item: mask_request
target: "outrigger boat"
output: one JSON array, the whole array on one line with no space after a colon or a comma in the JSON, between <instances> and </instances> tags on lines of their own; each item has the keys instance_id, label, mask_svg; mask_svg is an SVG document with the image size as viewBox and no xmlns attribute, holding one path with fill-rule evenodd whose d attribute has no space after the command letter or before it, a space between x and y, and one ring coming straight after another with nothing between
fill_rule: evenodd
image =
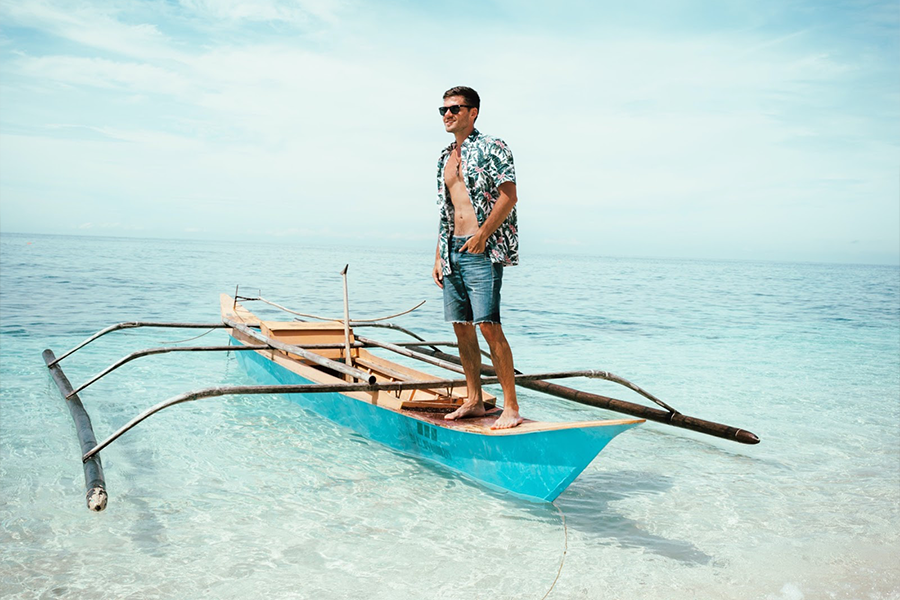
<instances>
[{"instance_id":1,"label":"outrigger boat","mask_svg":"<svg viewBox=\"0 0 900 600\"><path fill-rule=\"evenodd\" d=\"M376 355L373 350L389 351L462 374L458 357L439 351L438 346L456 346L451 342L430 342L392 323L352 322L347 311L345 270L345 319L321 322L264 320L237 301L259 300L288 311L260 297L221 296L221 323L121 323L104 329L60 357L48 349L43 356L72 413L82 448L89 509L100 511L108 500L99 452L147 417L173 405L198 399L233 394L285 394L293 401L374 441L404 453L441 464L490 487L536 501L552 501L569 486L615 436L650 419L746 443L758 443L758 438L750 432L685 416L637 386L608 372L595 370L516 375L516 384L589 405L628 413L642 418L572 422L544 422L528 420L514 429L489 429L500 413L495 396L485 393L486 414L482 417L447 421L443 417L464 402L465 378L442 379ZM263 385L214 387L182 394L151 407L98 444L78 393L120 366L139 357L174 351L233 351L246 371ZM156 348L132 353L74 390L58 363L83 346L112 331L135 327L226 328L231 339L228 346ZM601 378L625 385L661 406L662 410L551 384L547 380L573 377ZM416 337L414 342L386 343L358 335L358 327L390 327ZM498 382L490 368L485 368L484 385Z\"/></svg>"}]
</instances>

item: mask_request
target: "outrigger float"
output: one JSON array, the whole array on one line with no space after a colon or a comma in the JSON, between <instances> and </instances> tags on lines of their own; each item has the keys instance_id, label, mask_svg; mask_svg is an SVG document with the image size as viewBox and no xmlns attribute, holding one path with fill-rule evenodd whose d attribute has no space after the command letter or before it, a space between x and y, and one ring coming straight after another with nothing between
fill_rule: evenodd
<instances>
[{"instance_id":1,"label":"outrigger float","mask_svg":"<svg viewBox=\"0 0 900 600\"><path fill-rule=\"evenodd\" d=\"M410 455L437 462L484 484L536 501L554 501L615 436L647 420L651 420L743 443L756 444L760 439L749 431L686 416L634 384L603 370L589 370L515 375L517 385L587 405L628 414L638 419L544 422L529 420L512 429L493 430L489 427L500 414L495 397L485 392L487 415L447 422L443 417L464 402L465 378L441 379L373 354L374 349L387 351L462 374L459 358L438 348L457 346L454 342L431 342L397 325L378 319L355 321L349 319L344 268L344 319L330 319L297 313L263 298L221 295L221 321L217 323L125 322L106 328L57 358L49 348L43 357L73 416L81 447L89 509L102 512L108 497L99 452L139 423L171 405L225 395L284 394L297 403L372 440ZM78 393L119 367L135 359L168 352L210 352L233 351L246 371L262 385L208 387L171 397L143 412L98 443ZM132 353L74 389L58 363L99 337L114 331L141 327L228 329L230 345L153 348ZM659 405L655 408L569 388L548 381L576 377L598 378L622 384ZM261 320L239 302L260 301L318 322ZM387 327L410 335L415 341L389 344L356 334L363 327ZM483 367L482 384L494 384L498 381L490 367Z\"/></svg>"}]
</instances>

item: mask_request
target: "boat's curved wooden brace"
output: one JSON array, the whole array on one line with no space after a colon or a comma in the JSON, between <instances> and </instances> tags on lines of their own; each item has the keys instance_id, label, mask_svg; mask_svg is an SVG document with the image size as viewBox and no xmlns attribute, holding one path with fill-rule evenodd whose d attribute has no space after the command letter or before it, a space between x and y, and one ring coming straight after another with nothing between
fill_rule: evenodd
<instances>
[{"instance_id":1,"label":"boat's curved wooden brace","mask_svg":"<svg viewBox=\"0 0 900 600\"><path fill-rule=\"evenodd\" d=\"M685 415L675 411L665 411L634 403L574 389L545 381L529 380L520 380L517 375L517 385L590 406L614 411L730 440L749 445L757 444L761 441L756 434L746 430ZM461 372L458 357L438 351L433 351L423 346L413 346L410 356L414 358L424 355L429 357L426 362ZM493 375L494 370L484 365L481 372Z\"/></svg>"},{"instance_id":2,"label":"boat's curved wooden brace","mask_svg":"<svg viewBox=\"0 0 900 600\"><path fill-rule=\"evenodd\" d=\"M458 342L426 342L424 338L413 332L396 324L390 323L362 322L361 323L354 322L350 323L356 328L363 327L369 327L391 329L399 331L418 340L435 351L440 351L436 346L440 345L447 346L458 346ZM483 354L488 355L482 351Z\"/></svg>"},{"instance_id":3,"label":"boat's curved wooden brace","mask_svg":"<svg viewBox=\"0 0 900 600\"><path fill-rule=\"evenodd\" d=\"M464 372L459 363L440 359L430 353L425 354L390 343L382 342L357 335L357 340L369 345L383 348L408 357L413 358L460 373ZM590 370L591 375L585 375L590 378L607 380L625 386L661 406L673 414L681 414L676 410L630 381L609 372L600 370Z\"/></svg>"},{"instance_id":4,"label":"boat's curved wooden brace","mask_svg":"<svg viewBox=\"0 0 900 600\"><path fill-rule=\"evenodd\" d=\"M245 351L250 350L262 350L270 348L268 345L260 345L244 346L229 345L225 346L208 346L190 347L186 346L178 347L161 347L142 350L131 353L100 372L64 397L68 398L80 392L108 374L131 361L142 357L173 352Z\"/></svg>"},{"instance_id":5,"label":"boat's curved wooden brace","mask_svg":"<svg viewBox=\"0 0 900 600\"><path fill-rule=\"evenodd\" d=\"M222 386L206 388L185 393L168 399L146 410L127 423L110 436L86 452L82 458L83 462L89 461L115 440L147 418L164 409L182 403L212 397L243 394L306 394L321 393L399 391L417 389L445 389L467 386L466 379L455 380L436 379L437 380L420 381L368 383L280 385L250 386ZM516 382L581 377L593 377L599 372L588 370L586 371L554 372L537 374L516 374ZM499 383L498 377L482 377L482 383L486 385ZM499 430L493 435L517 434L515 429Z\"/></svg>"},{"instance_id":6,"label":"boat's curved wooden brace","mask_svg":"<svg viewBox=\"0 0 900 600\"><path fill-rule=\"evenodd\" d=\"M100 331L86 339L76 346L53 360L47 367L52 367L68 356L97 339L109 333L123 329L145 327L176 328L203 328L207 329L222 328L226 328L227 325L220 323L204 324L200 323L170 323L148 322L123 322L108 327Z\"/></svg>"}]
</instances>

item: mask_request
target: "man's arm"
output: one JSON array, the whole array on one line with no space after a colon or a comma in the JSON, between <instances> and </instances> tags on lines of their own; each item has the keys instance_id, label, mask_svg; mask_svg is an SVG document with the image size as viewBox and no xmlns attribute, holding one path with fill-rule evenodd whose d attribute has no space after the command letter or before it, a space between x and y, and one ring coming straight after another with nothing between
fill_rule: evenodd
<instances>
[{"instance_id":1,"label":"man's arm","mask_svg":"<svg viewBox=\"0 0 900 600\"><path fill-rule=\"evenodd\" d=\"M499 227L509 215L517 202L516 184L508 181L498 185L499 197L488 217L478 230L462 247L461 251L477 254L483 253L488 239Z\"/></svg>"},{"instance_id":2,"label":"man's arm","mask_svg":"<svg viewBox=\"0 0 900 600\"><path fill-rule=\"evenodd\" d=\"M443 274L441 262L440 251L440 241L436 248L436 253L434 266L432 275L434 280L438 287L443 288Z\"/></svg>"}]
</instances>

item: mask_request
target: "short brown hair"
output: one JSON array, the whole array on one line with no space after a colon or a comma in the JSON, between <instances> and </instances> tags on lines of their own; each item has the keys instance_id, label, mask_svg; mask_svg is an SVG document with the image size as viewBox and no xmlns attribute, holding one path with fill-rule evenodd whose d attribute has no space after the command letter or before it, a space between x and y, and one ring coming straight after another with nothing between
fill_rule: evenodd
<instances>
[{"instance_id":1,"label":"short brown hair","mask_svg":"<svg viewBox=\"0 0 900 600\"><path fill-rule=\"evenodd\" d=\"M480 98L477 92L472 88L464 86L455 86L446 91L443 95L443 99L454 96L459 96L463 97L467 105L479 109L480 113Z\"/></svg>"}]
</instances>

